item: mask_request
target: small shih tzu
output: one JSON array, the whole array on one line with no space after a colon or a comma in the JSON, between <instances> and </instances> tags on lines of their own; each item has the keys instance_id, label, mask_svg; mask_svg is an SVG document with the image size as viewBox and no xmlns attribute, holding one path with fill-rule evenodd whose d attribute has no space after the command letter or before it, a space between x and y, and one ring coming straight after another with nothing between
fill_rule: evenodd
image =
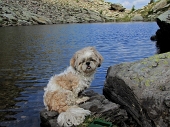
<instances>
[{"instance_id":1,"label":"small shih tzu","mask_svg":"<svg viewBox=\"0 0 170 127\"><path fill-rule=\"evenodd\" d=\"M85 96L80 98L78 94L84 90L89 87L92 81L96 70L101 64L103 60L103 58L99 52L93 47L86 47L76 52L70 61L70 65L63 73L56 75L53 76L49 81L46 88L43 89L45 90L44 97L44 104L47 110L52 111L56 111L59 113L58 120L57 118L58 124L62 127L69 127L78 125L84 122L85 116L90 115L90 111L79 107L78 104L79 104L88 100L90 98Z\"/></svg>"}]
</instances>

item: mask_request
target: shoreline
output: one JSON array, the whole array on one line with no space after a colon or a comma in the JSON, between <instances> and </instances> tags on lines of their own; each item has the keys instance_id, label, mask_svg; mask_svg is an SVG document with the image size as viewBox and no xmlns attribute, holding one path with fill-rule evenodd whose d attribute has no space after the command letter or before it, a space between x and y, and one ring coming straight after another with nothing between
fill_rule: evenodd
<instances>
[{"instance_id":1,"label":"shoreline","mask_svg":"<svg viewBox=\"0 0 170 127\"><path fill-rule=\"evenodd\" d=\"M54 1L50 2L45 0L43 1L11 1L9 2L0 0L0 10L2 11L0 15L0 27L17 26L41 25L63 24L78 23L98 23L119 22L133 22L138 21L149 22L153 22L157 16L157 13L149 15L148 12L152 10L151 7L152 8L156 3L146 5L143 9L139 9L134 11L126 10L123 6L114 4L107 2L98 0L88 1L79 0L78 2L74 1L70 2L70 0L63 0ZM114 10L116 5L117 6L118 6L117 10ZM151 10L147 10L148 8L151 9ZM142 13L145 12L144 14Z\"/></svg>"}]
</instances>

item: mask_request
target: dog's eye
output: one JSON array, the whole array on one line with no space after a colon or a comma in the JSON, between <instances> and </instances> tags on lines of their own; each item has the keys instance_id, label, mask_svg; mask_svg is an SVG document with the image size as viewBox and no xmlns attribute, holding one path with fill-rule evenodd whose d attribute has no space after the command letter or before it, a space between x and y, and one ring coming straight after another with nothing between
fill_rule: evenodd
<instances>
[{"instance_id":1,"label":"dog's eye","mask_svg":"<svg viewBox=\"0 0 170 127\"><path fill-rule=\"evenodd\" d=\"M83 59L80 63L79 61L79 65L85 62L85 59Z\"/></svg>"},{"instance_id":2,"label":"dog's eye","mask_svg":"<svg viewBox=\"0 0 170 127\"><path fill-rule=\"evenodd\" d=\"M94 59L90 58L90 61L97 61Z\"/></svg>"}]
</instances>

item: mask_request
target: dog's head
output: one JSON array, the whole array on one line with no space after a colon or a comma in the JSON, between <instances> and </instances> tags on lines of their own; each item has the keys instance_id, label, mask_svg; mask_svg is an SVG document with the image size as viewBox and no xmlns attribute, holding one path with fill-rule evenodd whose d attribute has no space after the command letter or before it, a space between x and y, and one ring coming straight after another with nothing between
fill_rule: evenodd
<instances>
[{"instance_id":1,"label":"dog's head","mask_svg":"<svg viewBox=\"0 0 170 127\"><path fill-rule=\"evenodd\" d=\"M84 48L76 52L70 61L70 65L77 71L86 75L90 75L94 73L97 67L100 67L103 60L103 58L99 52L93 47L87 47L85 48Z\"/></svg>"}]
</instances>

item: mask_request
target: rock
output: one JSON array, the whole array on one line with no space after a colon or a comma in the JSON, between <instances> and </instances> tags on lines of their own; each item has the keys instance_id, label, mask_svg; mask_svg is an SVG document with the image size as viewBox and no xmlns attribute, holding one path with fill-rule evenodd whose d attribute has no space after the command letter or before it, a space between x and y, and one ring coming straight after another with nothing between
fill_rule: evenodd
<instances>
[{"instance_id":1,"label":"rock","mask_svg":"<svg viewBox=\"0 0 170 127\"><path fill-rule=\"evenodd\" d=\"M111 10L122 12L126 11L125 10L125 9L122 5L118 4L111 4L110 9Z\"/></svg>"},{"instance_id":2,"label":"rock","mask_svg":"<svg viewBox=\"0 0 170 127\"><path fill-rule=\"evenodd\" d=\"M12 13L11 12L8 7L2 7L2 11L8 14Z\"/></svg>"},{"instance_id":3,"label":"rock","mask_svg":"<svg viewBox=\"0 0 170 127\"><path fill-rule=\"evenodd\" d=\"M155 12L159 11L161 9L165 6L167 5L167 0L160 0L154 7L153 5L152 11Z\"/></svg>"},{"instance_id":4,"label":"rock","mask_svg":"<svg viewBox=\"0 0 170 127\"><path fill-rule=\"evenodd\" d=\"M33 24L31 22L27 22L26 20L18 20L18 25L27 26Z\"/></svg>"},{"instance_id":5,"label":"rock","mask_svg":"<svg viewBox=\"0 0 170 127\"><path fill-rule=\"evenodd\" d=\"M66 19L66 23L77 23L78 22L76 18L73 16L69 16L65 17Z\"/></svg>"},{"instance_id":6,"label":"rock","mask_svg":"<svg viewBox=\"0 0 170 127\"><path fill-rule=\"evenodd\" d=\"M97 117L103 117L108 120L117 124L119 124L127 120L127 114L125 110L120 108L120 105L116 104L112 102L111 102L104 97L104 95L102 95L95 93L92 91L88 91L82 94L82 95L90 97L90 100L89 100L85 103L80 104L80 107L85 108L83 109L89 110Z\"/></svg>"},{"instance_id":7,"label":"rock","mask_svg":"<svg viewBox=\"0 0 170 127\"><path fill-rule=\"evenodd\" d=\"M107 12L104 14L108 14L112 15L112 11L109 10L109 8L110 4L106 2L102 1L86 1L82 0L78 1L67 0L59 1L58 2L45 0L43 1L18 1L8 2L8 4L6 4L6 2L1 1L0 6L0 10L2 10L2 14L15 17L17 20L15 21L13 20L9 22L7 17L2 17L1 15L3 22L0 22L0 25L4 26L13 25L25 25L29 24L25 22L28 22L32 24L32 25L41 24L47 24L68 23L78 23L99 22L104 22L108 20L105 20L106 15L102 14L103 11Z\"/></svg>"},{"instance_id":8,"label":"rock","mask_svg":"<svg viewBox=\"0 0 170 127\"><path fill-rule=\"evenodd\" d=\"M164 103L166 104L166 106L170 108L170 96L166 96L165 101L164 99Z\"/></svg>"},{"instance_id":9,"label":"rock","mask_svg":"<svg viewBox=\"0 0 170 127\"><path fill-rule=\"evenodd\" d=\"M170 52L162 54L156 55L142 60L130 63L124 63L109 67L107 74L105 83L103 93L109 100L120 105L129 113L138 124L139 127L169 127L170 125L170 79Z\"/></svg>"},{"instance_id":10,"label":"rock","mask_svg":"<svg viewBox=\"0 0 170 127\"><path fill-rule=\"evenodd\" d=\"M23 11L22 14L22 15L21 19L24 20L28 21L31 20L31 13L27 11ZM18 13L19 13L19 12L18 11Z\"/></svg>"},{"instance_id":11,"label":"rock","mask_svg":"<svg viewBox=\"0 0 170 127\"><path fill-rule=\"evenodd\" d=\"M156 35L152 35L150 38L150 40L155 41L157 41Z\"/></svg>"},{"instance_id":12,"label":"rock","mask_svg":"<svg viewBox=\"0 0 170 127\"><path fill-rule=\"evenodd\" d=\"M170 25L169 27L170 21L170 15L169 17L170 13L170 10L169 10L165 12L159 16L158 15L157 22L157 23L161 30L162 29L166 29L167 26L169 30L170 29Z\"/></svg>"},{"instance_id":13,"label":"rock","mask_svg":"<svg viewBox=\"0 0 170 127\"><path fill-rule=\"evenodd\" d=\"M131 20L132 21L143 21L144 20L142 16L139 14L135 15Z\"/></svg>"},{"instance_id":14,"label":"rock","mask_svg":"<svg viewBox=\"0 0 170 127\"><path fill-rule=\"evenodd\" d=\"M80 107L91 111L93 117L102 117L116 124L124 124L126 120L130 121L126 118L128 118L127 113L125 110L120 108L120 105L114 103L107 100L104 96L105 95L101 95L90 90L91 91L87 91L81 94L81 96L84 95L90 97L90 101L89 99L87 102L80 104ZM42 127L58 127L57 121L58 113L53 111L51 111L51 112L44 109L40 112L41 124Z\"/></svg>"},{"instance_id":15,"label":"rock","mask_svg":"<svg viewBox=\"0 0 170 127\"><path fill-rule=\"evenodd\" d=\"M156 37L157 41L156 44L158 51L156 52L160 53L164 53L170 51L169 42L170 44L170 35L169 37L170 33L169 35L170 27L170 10L167 11L160 15L158 17L156 20L158 25L160 29L159 28L156 33Z\"/></svg>"},{"instance_id":16,"label":"rock","mask_svg":"<svg viewBox=\"0 0 170 127\"><path fill-rule=\"evenodd\" d=\"M41 16L36 16L34 15L30 17L34 20L32 21L34 21L38 23L39 24L43 25L48 24L49 20L48 22L48 18L47 20L46 18Z\"/></svg>"},{"instance_id":17,"label":"rock","mask_svg":"<svg viewBox=\"0 0 170 127\"><path fill-rule=\"evenodd\" d=\"M3 18L0 17L0 23L3 22Z\"/></svg>"},{"instance_id":18,"label":"rock","mask_svg":"<svg viewBox=\"0 0 170 127\"><path fill-rule=\"evenodd\" d=\"M116 18L110 17L105 17L105 21L108 22L116 22Z\"/></svg>"},{"instance_id":19,"label":"rock","mask_svg":"<svg viewBox=\"0 0 170 127\"><path fill-rule=\"evenodd\" d=\"M92 22L103 22L101 17L99 13L92 11L88 11L89 16L90 14L90 19L94 21Z\"/></svg>"},{"instance_id":20,"label":"rock","mask_svg":"<svg viewBox=\"0 0 170 127\"><path fill-rule=\"evenodd\" d=\"M13 21L17 21L17 17L16 19L12 14L3 14L3 17L8 21L12 20Z\"/></svg>"},{"instance_id":21,"label":"rock","mask_svg":"<svg viewBox=\"0 0 170 127\"><path fill-rule=\"evenodd\" d=\"M40 114L41 124L40 122L41 127L60 127L57 123L57 118L59 114L56 112L52 111L48 111L45 109L41 111Z\"/></svg>"}]
</instances>

